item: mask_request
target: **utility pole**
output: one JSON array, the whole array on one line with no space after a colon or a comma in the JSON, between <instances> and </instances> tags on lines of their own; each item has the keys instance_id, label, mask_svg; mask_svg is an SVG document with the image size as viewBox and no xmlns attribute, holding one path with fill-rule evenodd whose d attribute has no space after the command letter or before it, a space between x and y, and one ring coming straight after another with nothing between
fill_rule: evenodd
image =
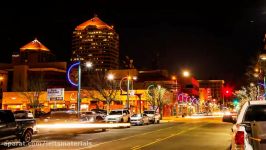
<instances>
[{"instance_id":1,"label":"utility pole","mask_svg":"<svg viewBox=\"0 0 266 150\"><path fill-rule=\"evenodd\" d=\"M81 83L81 63L79 59L78 72L78 93L77 97L78 95L77 102L77 111L79 115L80 113L80 104L81 100L80 102L81 95L80 97Z\"/></svg>"}]
</instances>

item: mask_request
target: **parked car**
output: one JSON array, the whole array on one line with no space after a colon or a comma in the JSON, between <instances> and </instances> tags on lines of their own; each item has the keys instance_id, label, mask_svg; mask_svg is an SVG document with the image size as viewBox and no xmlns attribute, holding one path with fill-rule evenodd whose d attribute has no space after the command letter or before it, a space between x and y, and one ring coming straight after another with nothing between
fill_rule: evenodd
<instances>
[{"instance_id":1,"label":"parked car","mask_svg":"<svg viewBox=\"0 0 266 150\"><path fill-rule=\"evenodd\" d=\"M27 110L16 110L18 111L14 111L14 114L13 112L15 119L34 119L34 117L31 111Z\"/></svg>"},{"instance_id":2,"label":"parked car","mask_svg":"<svg viewBox=\"0 0 266 150\"><path fill-rule=\"evenodd\" d=\"M34 119L22 119L16 120L14 115L11 110L0 110L0 141L2 141L14 139L18 139L26 144L28 144L32 139L32 135L37 132L36 127L36 120Z\"/></svg>"},{"instance_id":3,"label":"parked car","mask_svg":"<svg viewBox=\"0 0 266 150\"><path fill-rule=\"evenodd\" d=\"M144 113L145 115L146 113L149 118L150 123L159 123L160 121L160 114L156 113L156 111L154 110L144 110L143 114Z\"/></svg>"},{"instance_id":4,"label":"parked car","mask_svg":"<svg viewBox=\"0 0 266 150\"><path fill-rule=\"evenodd\" d=\"M233 150L237 149L250 150L256 149L254 150L262 150L266 149L266 118L266 101L247 101L242 107L236 119L234 119L234 117L230 115L223 119L224 122L229 122L233 123L232 132L231 149Z\"/></svg>"},{"instance_id":5,"label":"parked car","mask_svg":"<svg viewBox=\"0 0 266 150\"><path fill-rule=\"evenodd\" d=\"M71 123L75 122L79 122L79 117L77 112L75 111L70 110L66 111L54 111L50 112L50 115L45 118L43 118L43 122L50 123L64 123L71 122Z\"/></svg>"},{"instance_id":6,"label":"parked car","mask_svg":"<svg viewBox=\"0 0 266 150\"><path fill-rule=\"evenodd\" d=\"M130 122L130 113L128 109L118 109L110 111L109 115L106 116L105 121L108 122Z\"/></svg>"},{"instance_id":7,"label":"parked car","mask_svg":"<svg viewBox=\"0 0 266 150\"><path fill-rule=\"evenodd\" d=\"M107 116L107 110L101 109L93 109L90 111L92 111L100 115L104 118Z\"/></svg>"},{"instance_id":8,"label":"parked car","mask_svg":"<svg viewBox=\"0 0 266 150\"><path fill-rule=\"evenodd\" d=\"M146 114L140 113L142 114L136 114L132 115L130 119L130 123L136 125L140 125L149 124L150 120L149 122L149 118Z\"/></svg>"},{"instance_id":9,"label":"parked car","mask_svg":"<svg viewBox=\"0 0 266 150\"><path fill-rule=\"evenodd\" d=\"M93 111L99 114L103 114L107 115L107 111L103 109L93 109L90 111Z\"/></svg>"},{"instance_id":10,"label":"parked car","mask_svg":"<svg viewBox=\"0 0 266 150\"><path fill-rule=\"evenodd\" d=\"M78 126L73 127L72 125L71 129L78 129L79 132L80 130L80 126L78 125L82 124L100 123L104 123L106 121L102 117L94 112L83 112L80 114L73 110L69 110L67 111L53 111L49 114L51 115L47 117L43 120L43 123L48 124L60 124L66 126L67 126L70 124L75 124ZM84 128L84 130L95 130L102 129L102 131L105 131L107 127L99 127L95 126L95 128ZM48 129L48 131L52 131L54 132L61 131L57 129L45 128L43 129ZM68 130L66 130L67 133ZM65 128L67 129L67 127Z\"/></svg>"},{"instance_id":11,"label":"parked car","mask_svg":"<svg viewBox=\"0 0 266 150\"><path fill-rule=\"evenodd\" d=\"M81 116L80 121L82 121L84 123L101 123L105 122L104 118L101 116L96 114L94 115L89 115Z\"/></svg>"},{"instance_id":12,"label":"parked car","mask_svg":"<svg viewBox=\"0 0 266 150\"><path fill-rule=\"evenodd\" d=\"M43 111L38 111L40 110L36 111L35 112L35 116L33 117L38 118L42 118L48 116L49 116L49 111L48 113Z\"/></svg>"},{"instance_id":13,"label":"parked car","mask_svg":"<svg viewBox=\"0 0 266 150\"><path fill-rule=\"evenodd\" d=\"M98 114L97 113L93 111L87 111L85 112L81 112L81 116L94 115Z\"/></svg>"}]
</instances>

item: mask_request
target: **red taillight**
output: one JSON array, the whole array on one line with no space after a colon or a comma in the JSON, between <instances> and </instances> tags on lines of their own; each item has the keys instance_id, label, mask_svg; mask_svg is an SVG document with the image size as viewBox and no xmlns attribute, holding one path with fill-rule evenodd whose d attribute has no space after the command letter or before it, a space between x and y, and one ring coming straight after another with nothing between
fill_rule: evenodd
<instances>
[{"instance_id":1,"label":"red taillight","mask_svg":"<svg viewBox=\"0 0 266 150\"><path fill-rule=\"evenodd\" d=\"M235 136L235 144L240 145L244 145L244 131L237 131L236 135Z\"/></svg>"}]
</instances>

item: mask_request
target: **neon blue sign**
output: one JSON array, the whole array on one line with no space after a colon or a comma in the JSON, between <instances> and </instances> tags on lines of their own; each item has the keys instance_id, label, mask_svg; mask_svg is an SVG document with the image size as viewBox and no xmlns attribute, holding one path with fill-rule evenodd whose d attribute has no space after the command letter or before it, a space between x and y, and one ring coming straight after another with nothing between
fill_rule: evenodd
<instances>
[{"instance_id":1,"label":"neon blue sign","mask_svg":"<svg viewBox=\"0 0 266 150\"><path fill-rule=\"evenodd\" d=\"M69 67L69 68L67 72L67 78L70 84L74 86L78 87L78 83L74 83L70 78L70 73L73 67L74 68L76 66L80 65L80 62L78 62L73 64Z\"/></svg>"}]
</instances>

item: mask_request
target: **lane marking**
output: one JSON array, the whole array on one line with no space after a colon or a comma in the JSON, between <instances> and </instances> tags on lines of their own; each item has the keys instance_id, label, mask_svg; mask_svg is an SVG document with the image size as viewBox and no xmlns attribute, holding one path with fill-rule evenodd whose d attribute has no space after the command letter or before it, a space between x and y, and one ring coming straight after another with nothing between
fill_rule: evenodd
<instances>
[{"instance_id":1,"label":"lane marking","mask_svg":"<svg viewBox=\"0 0 266 150\"><path fill-rule=\"evenodd\" d=\"M140 147L142 145L138 145L133 147L131 148L134 149Z\"/></svg>"},{"instance_id":2,"label":"lane marking","mask_svg":"<svg viewBox=\"0 0 266 150\"><path fill-rule=\"evenodd\" d=\"M165 140L173 137L184 133L198 128L205 125L206 124L202 125L190 128L186 130L181 131L174 134L171 134L171 135L164 138L161 138L157 139L154 141L144 145L136 147L132 147L131 150L137 150L151 145Z\"/></svg>"},{"instance_id":3,"label":"lane marking","mask_svg":"<svg viewBox=\"0 0 266 150\"><path fill-rule=\"evenodd\" d=\"M126 137L125 137L118 139L113 140L100 143L93 145L89 145L91 146L83 147L76 150L79 150L88 149L92 148L105 144L118 141L124 140L138 136L144 135L160 131L168 129L175 127L176 126L171 126L169 127L160 129L148 132L142 133L143 134L138 134ZM181 124L184 125L189 124L187 123L183 123L185 124Z\"/></svg>"}]
</instances>

